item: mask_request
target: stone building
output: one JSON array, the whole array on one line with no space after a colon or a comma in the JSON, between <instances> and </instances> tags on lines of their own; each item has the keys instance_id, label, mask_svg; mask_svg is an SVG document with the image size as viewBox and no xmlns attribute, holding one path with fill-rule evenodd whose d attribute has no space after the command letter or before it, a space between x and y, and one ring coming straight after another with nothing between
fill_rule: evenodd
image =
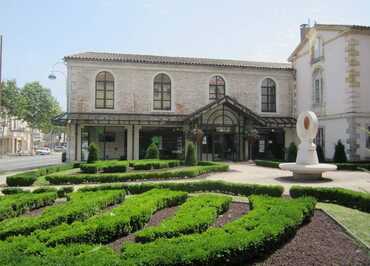
<instances>
[{"instance_id":1,"label":"stone building","mask_svg":"<svg viewBox=\"0 0 370 266\"><path fill-rule=\"evenodd\" d=\"M86 160L88 144L94 142L99 146L100 158L105 159L125 158L130 159L143 158L147 146L153 141L158 144L162 158L175 158L184 153L185 143L192 129L202 129L204 135L198 147L199 158L206 160L244 160L260 158L284 159L284 151L291 142L297 142L294 129L296 115L303 110L313 110L318 114L321 125L317 142L324 147L326 156L332 158L335 143L339 138L345 143L350 159L366 159L369 154L365 151L369 141L364 129L370 125L370 75L365 75L370 69L370 27L323 25L317 24L313 27L301 26L301 42L289 58L290 63L276 63L215 59L87 52L66 56L67 74L67 112L56 118L56 122L66 125L69 131L67 156L69 160Z\"/></svg>"}]
</instances>

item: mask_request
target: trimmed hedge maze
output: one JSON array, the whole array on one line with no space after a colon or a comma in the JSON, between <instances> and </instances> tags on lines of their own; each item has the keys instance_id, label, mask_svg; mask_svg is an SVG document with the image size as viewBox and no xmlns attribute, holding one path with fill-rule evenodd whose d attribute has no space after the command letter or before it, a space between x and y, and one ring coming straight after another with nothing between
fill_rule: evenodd
<instances>
[{"instance_id":1,"label":"trimmed hedge maze","mask_svg":"<svg viewBox=\"0 0 370 266\"><path fill-rule=\"evenodd\" d=\"M49 207L40 215L32 217L21 217L6 219L0 223L1 240L0 245L0 265L152 265L219 265L244 263L248 260L276 247L293 235L299 226L310 218L313 212L316 201L312 198L287 199L276 197L254 195L249 197L251 211L221 228L212 226L218 215L227 210L231 200L229 196L204 194L187 197L189 192L166 188L136 187L131 190L136 194L125 197L125 194L130 194L129 189L97 189L93 191L80 191L67 194L69 199L66 203ZM157 210L179 205L174 216L167 218L158 226L143 228ZM106 245L131 233L135 233L138 240L145 242L123 242L121 251L115 251ZM248 194L248 190L241 193L242 188L217 184L218 189L230 190L227 194ZM201 188L189 186L188 191ZM13 226L13 230L7 231L9 226ZM114 204L109 210L105 207Z\"/></svg>"}]
</instances>

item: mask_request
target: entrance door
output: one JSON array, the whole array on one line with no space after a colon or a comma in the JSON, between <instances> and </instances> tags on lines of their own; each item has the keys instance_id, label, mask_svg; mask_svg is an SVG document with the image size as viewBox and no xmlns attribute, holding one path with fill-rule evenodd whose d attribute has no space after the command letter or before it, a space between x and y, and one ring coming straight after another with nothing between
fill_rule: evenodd
<instances>
[{"instance_id":1,"label":"entrance door","mask_svg":"<svg viewBox=\"0 0 370 266\"><path fill-rule=\"evenodd\" d=\"M235 160L234 134L216 134L214 135L213 136L213 160Z\"/></svg>"}]
</instances>

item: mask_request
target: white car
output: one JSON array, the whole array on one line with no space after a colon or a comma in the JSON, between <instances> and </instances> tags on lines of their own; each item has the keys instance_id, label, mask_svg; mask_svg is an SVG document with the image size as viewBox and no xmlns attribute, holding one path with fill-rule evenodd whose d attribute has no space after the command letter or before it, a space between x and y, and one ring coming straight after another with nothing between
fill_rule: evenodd
<instances>
[{"instance_id":1,"label":"white car","mask_svg":"<svg viewBox=\"0 0 370 266\"><path fill-rule=\"evenodd\" d=\"M36 154L39 155L49 155L51 152L49 148L45 147L41 148L40 148L36 150Z\"/></svg>"}]
</instances>

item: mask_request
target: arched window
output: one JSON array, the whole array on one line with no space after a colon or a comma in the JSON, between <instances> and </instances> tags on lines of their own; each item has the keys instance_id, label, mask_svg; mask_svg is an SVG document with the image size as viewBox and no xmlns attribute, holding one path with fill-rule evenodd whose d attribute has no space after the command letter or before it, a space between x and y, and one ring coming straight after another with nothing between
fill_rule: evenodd
<instances>
[{"instance_id":1,"label":"arched window","mask_svg":"<svg viewBox=\"0 0 370 266\"><path fill-rule=\"evenodd\" d=\"M209 84L209 99L212 100L216 100L221 98L225 96L225 83L224 79L220 76L216 75L211 78Z\"/></svg>"},{"instance_id":2,"label":"arched window","mask_svg":"<svg viewBox=\"0 0 370 266\"><path fill-rule=\"evenodd\" d=\"M261 92L261 111L264 112L276 112L276 84L271 78L267 78L262 81Z\"/></svg>"},{"instance_id":3,"label":"arched window","mask_svg":"<svg viewBox=\"0 0 370 266\"><path fill-rule=\"evenodd\" d=\"M322 71L319 69L315 71L313 75L313 104L316 105L321 105L323 102L323 82Z\"/></svg>"},{"instance_id":4,"label":"arched window","mask_svg":"<svg viewBox=\"0 0 370 266\"><path fill-rule=\"evenodd\" d=\"M96 110L97 109L113 109L114 107L114 78L112 74L106 71L101 71L103 72L98 73L96 77L95 103Z\"/></svg>"},{"instance_id":5,"label":"arched window","mask_svg":"<svg viewBox=\"0 0 370 266\"><path fill-rule=\"evenodd\" d=\"M157 75L154 79L153 92L154 90L153 99L153 109L156 110L171 110L171 81L168 75L162 73Z\"/></svg>"}]
</instances>

